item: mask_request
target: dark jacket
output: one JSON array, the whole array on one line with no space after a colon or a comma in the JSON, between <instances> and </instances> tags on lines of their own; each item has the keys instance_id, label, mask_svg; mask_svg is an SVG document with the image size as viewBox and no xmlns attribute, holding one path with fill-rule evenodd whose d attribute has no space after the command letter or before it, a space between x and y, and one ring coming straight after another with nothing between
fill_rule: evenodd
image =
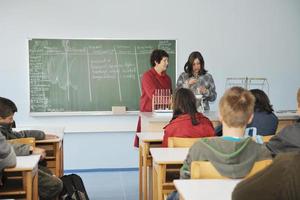
<instances>
[{"instance_id":1,"label":"dark jacket","mask_svg":"<svg viewBox=\"0 0 300 200\"><path fill-rule=\"evenodd\" d=\"M16 157L15 153L13 149L9 143L7 143L6 139L0 132L0 173L4 167L14 166L16 163Z\"/></svg>"},{"instance_id":2,"label":"dark jacket","mask_svg":"<svg viewBox=\"0 0 300 200\"><path fill-rule=\"evenodd\" d=\"M261 135L263 136L270 135L274 135L276 132L278 124L278 120L277 116L273 113L261 112L255 112L254 115L253 119L251 123L246 126L249 127L256 127L257 131L257 135Z\"/></svg>"},{"instance_id":3,"label":"dark jacket","mask_svg":"<svg viewBox=\"0 0 300 200\"><path fill-rule=\"evenodd\" d=\"M299 120L294 124L290 125L281 130L279 133L272 137L270 141L266 144L267 148L274 154L277 154L283 152L300 151L300 122Z\"/></svg>"},{"instance_id":4,"label":"dark jacket","mask_svg":"<svg viewBox=\"0 0 300 200\"><path fill-rule=\"evenodd\" d=\"M291 200L300 200L300 153L289 153L281 154L276 157L271 165L253 176L244 180L237 185L232 194L232 200Z\"/></svg>"},{"instance_id":5,"label":"dark jacket","mask_svg":"<svg viewBox=\"0 0 300 200\"><path fill-rule=\"evenodd\" d=\"M45 138L45 134L43 131L35 130L30 130L18 131L20 132L13 131L11 127L7 125L0 125L0 133L4 136L5 136L7 140L20 138L33 137L37 140L41 140ZM15 153L18 156L25 156L30 154L30 146L26 144L15 144L11 145L13 146Z\"/></svg>"}]
</instances>

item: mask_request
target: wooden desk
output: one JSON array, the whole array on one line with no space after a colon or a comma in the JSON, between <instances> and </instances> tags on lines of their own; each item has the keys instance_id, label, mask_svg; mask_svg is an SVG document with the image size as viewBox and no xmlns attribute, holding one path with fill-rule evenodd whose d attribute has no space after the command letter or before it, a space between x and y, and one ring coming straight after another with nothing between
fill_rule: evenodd
<instances>
[{"instance_id":1,"label":"wooden desk","mask_svg":"<svg viewBox=\"0 0 300 200\"><path fill-rule=\"evenodd\" d=\"M139 138L139 143L140 141L139 148L139 199L141 200L145 200L149 199L148 196L148 190L149 182L151 182L152 158L150 154L150 147L160 147L163 139L163 132L143 132L139 133L136 134Z\"/></svg>"},{"instance_id":2,"label":"wooden desk","mask_svg":"<svg viewBox=\"0 0 300 200\"><path fill-rule=\"evenodd\" d=\"M162 131L164 126L168 124L172 117L172 114L157 114L150 112L140 112L141 120L141 128L142 132L146 132L150 131L154 132L158 131ZM279 120L277 131L278 132L283 128L288 125L295 123L296 121L299 117L296 113L287 112L285 113L275 113ZM204 115L210 119L215 127L220 124L218 117L218 113L215 111L208 111L210 112L205 112Z\"/></svg>"},{"instance_id":3,"label":"wooden desk","mask_svg":"<svg viewBox=\"0 0 300 200\"><path fill-rule=\"evenodd\" d=\"M26 200L37 200L38 198L38 164L40 157L40 155L31 155L29 156L17 156L17 163L16 167L12 168L8 168L4 169L4 172L8 173L15 172L22 172L23 184L23 188L19 190L18 190L14 188L11 190L7 190L3 189L3 192L1 189L0 192L1 196L22 195L26 195Z\"/></svg>"},{"instance_id":4,"label":"wooden desk","mask_svg":"<svg viewBox=\"0 0 300 200\"><path fill-rule=\"evenodd\" d=\"M222 200L231 200L231 194L234 188L241 180L239 179L190 179L186 180L180 179L182 180L174 180L174 184L176 188L180 195L180 199L187 200L195 200L204 199L202 200L210 199L215 200L213 199Z\"/></svg>"},{"instance_id":5,"label":"wooden desk","mask_svg":"<svg viewBox=\"0 0 300 200\"><path fill-rule=\"evenodd\" d=\"M176 165L177 167L178 165L177 170L181 167L188 153L188 148L151 148L150 150L153 160L153 200L163 200L164 194L165 194L171 190L169 189L173 189L173 183L169 184L167 183L166 178L167 167L171 165Z\"/></svg>"},{"instance_id":6,"label":"wooden desk","mask_svg":"<svg viewBox=\"0 0 300 200\"><path fill-rule=\"evenodd\" d=\"M279 120L278 125L276 133L277 131L277 133L285 127L289 125L294 124L299 118L299 117L297 113L285 112L281 112L279 113L275 112L275 114L278 118Z\"/></svg>"},{"instance_id":7,"label":"wooden desk","mask_svg":"<svg viewBox=\"0 0 300 200\"><path fill-rule=\"evenodd\" d=\"M47 163L47 166L52 172L54 174L58 177L59 177L63 176L64 172L63 161L63 142L62 138L56 138L58 139L40 140L36 140L36 146L40 148L42 148L46 150L46 157L45 159Z\"/></svg>"},{"instance_id":8,"label":"wooden desk","mask_svg":"<svg viewBox=\"0 0 300 200\"><path fill-rule=\"evenodd\" d=\"M42 148L46 150L46 157L45 159L47 163L47 167L52 171L52 173L59 177L63 176L64 172L63 151L63 143L64 129L63 127L59 127L29 126L21 126L14 130L17 130L15 131L26 130L39 130L43 131L47 134L50 134L58 136L58 138L45 140L36 140L36 147Z\"/></svg>"}]
</instances>

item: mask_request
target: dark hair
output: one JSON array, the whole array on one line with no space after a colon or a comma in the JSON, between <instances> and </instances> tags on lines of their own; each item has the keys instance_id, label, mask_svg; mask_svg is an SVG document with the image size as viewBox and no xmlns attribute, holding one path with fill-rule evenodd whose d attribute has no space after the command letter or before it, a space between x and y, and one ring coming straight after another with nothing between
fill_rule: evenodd
<instances>
[{"instance_id":1,"label":"dark hair","mask_svg":"<svg viewBox=\"0 0 300 200\"><path fill-rule=\"evenodd\" d=\"M9 99L2 97L0 97L0 117L5 118L15 113L16 111L17 113L17 108L14 102Z\"/></svg>"},{"instance_id":2,"label":"dark hair","mask_svg":"<svg viewBox=\"0 0 300 200\"><path fill-rule=\"evenodd\" d=\"M169 56L167 52L163 50L159 49L155 49L151 54L150 59L151 66L154 67L156 65L155 62L156 61L158 63L160 63L164 56L165 57L169 58Z\"/></svg>"},{"instance_id":3,"label":"dark hair","mask_svg":"<svg viewBox=\"0 0 300 200\"><path fill-rule=\"evenodd\" d=\"M270 101L268 97L265 93L265 92L259 89L253 89L249 91L254 95L255 99L255 104L254 111L260 112L264 112L271 113L274 111L271 104L270 105Z\"/></svg>"},{"instance_id":4,"label":"dark hair","mask_svg":"<svg viewBox=\"0 0 300 200\"><path fill-rule=\"evenodd\" d=\"M173 115L172 120L176 119L179 115L184 114L189 114L191 117L192 124L195 125L199 124L199 123L196 118L196 113L198 113L196 106L196 98L194 94L190 89L185 88L181 88L176 91L173 103Z\"/></svg>"},{"instance_id":5,"label":"dark hair","mask_svg":"<svg viewBox=\"0 0 300 200\"><path fill-rule=\"evenodd\" d=\"M196 51L194 52L192 52L189 56L188 60L185 65L184 68L184 70L187 74L188 72L189 77L192 77L193 75L193 64L194 60L198 58L200 62L201 68L199 72L199 75L203 75L207 73L207 70L205 70L205 63L203 57L200 52Z\"/></svg>"}]
</instances>

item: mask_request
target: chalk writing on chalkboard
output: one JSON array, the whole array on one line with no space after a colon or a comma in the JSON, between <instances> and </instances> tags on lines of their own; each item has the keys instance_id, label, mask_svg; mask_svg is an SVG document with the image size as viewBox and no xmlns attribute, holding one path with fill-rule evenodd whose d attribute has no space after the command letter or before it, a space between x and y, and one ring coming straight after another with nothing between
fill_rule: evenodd
<instances>
[{"instance_id":1,"label":"chalk writing on chalkboard","mask_svg":"<svg viewBox=\"0 0 300 200\"><path fill-rule=\"evenodd\" d=\"M30 112L63 112L110 111L112 106L126 106L129 111L139 110L139 99L141 91L141 84L140 80L143 73L150 68L150 55L153 49L159 48L166 50L169 54L169 66L167 72L171 78L174 85L176 73L176 40L89 40L67 39L33 39L29 41L29 64L30 86Z\"/></svg>"}]
</instances>

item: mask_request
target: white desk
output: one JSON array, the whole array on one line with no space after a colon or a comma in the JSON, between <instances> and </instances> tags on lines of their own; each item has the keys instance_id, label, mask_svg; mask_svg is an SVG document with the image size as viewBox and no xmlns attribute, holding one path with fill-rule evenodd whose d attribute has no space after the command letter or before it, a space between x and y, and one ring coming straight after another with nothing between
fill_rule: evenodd
<instances>
[{"instance_id":1,"label":"white desk","mask_svg":"<svg viewBox=\"0 0 300 200\"><path fill-rule=\"evenodd\" d=\"M31 155L27 156L19 156L15 157L17 158L17 163L15 167L13 168L6 168L5 171L20 170L26 170L30 169L29 170L33 169L35 165L37 165L40 159L40 155Z\"/></svg>"},{"instance_id":2,"label":"white desk","mask_svg":"<svg viewBox=\"0 0 300 200\"><path fill-rule=\"evenodd\" d=\"M150 150L153 160L153 200L157 200L155 199L162 200L164 197L164 195L170 192L174 189L174 187L172 183L167 183L166 177L167 167L173 165L172 170L179 171L179 170L183 163L188 153L189 148L151 148Z\"/></svg>"},{"instance_id":3,"label":"white desk","mask_svg":"<svg viewBox=\"0 0 300 200\"><path fill-rule=\"evenodd\" d=\"M172 117L172 115L157 115L151 112L140 112L141 120L141 128L142 132L145 131L162 131L164 126L168 124ZM275 112L275 114L278 118L279 120L278 125L277 132L279 131L286 126L295 123L296 121L299 117L297 113L289 112L281 112L279 113ZM218 112L214 111L209 111L204 113L205 116L209 118L212 122L214 127L215 127L221 124L220 123L218 117Z\"/></svg>"},{"instance_id":4,"label":"white desk","mask_svg":"<svg viewBox=\"0 0 300 200\"><path fill-rule=\"evenodd\" d=\"M208 199L215 200L231 200L231 194L234 188L241 180L239 179L190 179L188 180L174 180L174 184L176 188L180 195L180 198L184 200L204 200Z\"/></svg>"},{"instance_id":5,"label":"white desk","mask_svg":"<svg viewBox=\"0 0 300 200\"><path fill-rule=\"evenodd\" d=\"M4 172L8 173L13 172L22 172L23 176L23 188L20 190L5 191L5 190L0 192L0 194L4 196L7 195L14 195L25 194L26 196L26 200L34 200L38 199L38 163L40 159L40 155L31 155L29 156L17 156L17 163L15 167L11 168L6 168L5 167Z\"/></svg>"},{"instance_id":6,"label":"white desk","mask_svg":"<svg viewBox=\"0 0 300 200\"><path fill-rule=\"evenodd\" d=\"M147 200L148 198L148 189L149 183L151 179L151 170L152 162L152 158L150 154L150 147L161 146L161 141L162 143L164 133L162 131L160 132L146 132L136 133L139 138L139 143L140 141L139 148L139 199L142 200ZM148 179L148 175L149 173L149 177Z\"/></svg>"}]
</instances>

